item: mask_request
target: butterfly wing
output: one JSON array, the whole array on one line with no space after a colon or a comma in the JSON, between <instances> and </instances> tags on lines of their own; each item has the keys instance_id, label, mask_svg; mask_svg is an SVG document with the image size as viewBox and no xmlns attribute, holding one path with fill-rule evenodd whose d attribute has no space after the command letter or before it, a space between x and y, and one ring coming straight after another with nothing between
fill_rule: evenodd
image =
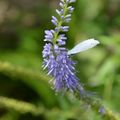
<instances>
[{"instance_id":1,"label":"butterfly wing","mask_svg":"<svg viewBox=\"0 0 120 120\"><path fill-rule=\"evenodd\" d=\"M93 39L89 39L87 40L86 40L82 42L81 42L75 46L75 47L68 51L68 55L74 54L85 51L96 46L96 45L100 43L99 41Z\"/></svg>"}]
</instances>

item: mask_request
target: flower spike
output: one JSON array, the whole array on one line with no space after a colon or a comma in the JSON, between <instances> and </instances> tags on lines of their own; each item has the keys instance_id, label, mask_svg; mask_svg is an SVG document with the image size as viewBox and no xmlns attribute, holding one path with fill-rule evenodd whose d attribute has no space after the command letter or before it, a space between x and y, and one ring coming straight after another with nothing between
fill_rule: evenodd
<instances>
[{"instance_id":1,"label":"flower spike","mask_svg":"<svg viewBox=\"0 0 120 120\"><path fill-rule=\"evenodd\" d=\"M64 33L68 31L69 30L69 26L64 26L65 23L70 22L71 18L71 13L72 13L74 9L70 4L76 1L77 0L60 0L60 5L59 3L60 9L56 11L59 17L59 18L52 16L52 20L51 21L55 27L53 30L45 30L45 38L44 40L46 43L43 50L42 55L43 53L43 60L44 60L43 64L43 68L48 70L48 75L50 75L54 78L53 79L51 82L52 85L54 90L57 92L64 91L68 90L73 92L73 93L77 92L77 93L82 95L86 93L85 92L82 86L79 82L79 80L77 76L75 74L75 63L70 57L70 55L75 53L83 51L93 47L98 44L98 41L93 40L95 39L90 39L84 42L79 44L69 51L64 47L66 44L67 38Z\"/></svg>"}]
</instances>

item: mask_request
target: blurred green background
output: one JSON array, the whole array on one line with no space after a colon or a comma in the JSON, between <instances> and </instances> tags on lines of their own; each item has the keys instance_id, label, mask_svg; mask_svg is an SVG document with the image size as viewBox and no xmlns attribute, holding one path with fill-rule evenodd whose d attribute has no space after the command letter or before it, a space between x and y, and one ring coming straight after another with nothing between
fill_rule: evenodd
<instances>
[{"instance_id":1,"label":"blurred green background","mask_svg":"<svg viewBox=\"0 0 120 120\"><path fill-rule=\"evenodd\" d=\"M78 100L72 95L68 93L62 96L58 94L56 95L49 84L50 77L46 75L48 73L42 70L42 51L44 43L43 41L44 37L44 30L53 28L53 27L50 21L51 20L51 16L56 14L55 10L58 6L59 0L0 0L0 120L103 120L99 115L92 111L90 107L82 103L82 101ZM70 25L70 30L67 34L68 39L67 46L68 50L76 44L81 41L90 38L94 38L100 41L102 43L100 45L88 51L73 56L73 58L77 63L77 73L86 90L92 92L96 97L100 98L104 105L113 111L119 114L120 110L120 0L78 0L74 5L75 8Z\"/></svg>"}]
</instances>

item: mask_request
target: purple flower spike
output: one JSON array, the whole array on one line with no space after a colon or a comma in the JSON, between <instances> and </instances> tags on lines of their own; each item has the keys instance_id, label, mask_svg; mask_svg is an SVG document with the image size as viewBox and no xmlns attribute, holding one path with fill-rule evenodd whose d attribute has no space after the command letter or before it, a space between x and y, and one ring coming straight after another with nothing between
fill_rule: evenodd
<instances>
[{"instance_id":1,"label":"purple flower spike","mask_svg":"<svg viewBox=\"0 0 120 120\"><path fill-rule=\"evenodd\" d=\"M60 9L61 10L56 10L57 14L59 15L59 19L53 16L51 22L55 25L55 29L53 30L46 30L45 33L45 40L43 40L51 43L45 43L44 49L42 53L43 53L44 65L43 64L44 69L47 69L48 73L49 76L50 74L53 78L53 80L51 80L51 84L52 84L54 90L57 92L69 90L73 92L74 92L80 89L79 79L76 77L75 72L75 64L71 59L66 48L64 46L66 43L67 37L63 33L61 34L60 32L67 32L69 28L69 26L63 26L64 23L70 22L71 18L71 12L75 9L71 6L68 5L71 3L76 1L74 0L60 0L60 5L59 3Z\"/></svg>"},{"instance_id":2,"label":"purple flower spike","mask_svg":"<svg viewBox=\"0 0 120 120\"><path fill-rule=\"evenodd\" d=\"M44 41L47 43L44 46L42 53L43 55L43 69L46 69L47 71L47 75L50 75L54 79L50 80L50 82L52 84L52 88L58 93L59 92L63 92L69 91L76 95L76 97L78 97L85 101L88 105L90 103L93 108L95 105L95 110L97 107L98 112L103 116L107 115L106 114L106 109L102 106L98 105L100 104L96 105L89 95L84 89L82 84L80 83L78 77L74 74L76 73L75 66L75 62L70 58L72 54L76 54L77 53L82 52L89 49L95 47L98 43L99 45L99 41L93 39L89 39L78 44L72 49L68 51L65 47L67 41L67 37L65 35L65 31L66 33L69 29L69 26L64 26L64 24L70 22L71 20L71 14L75 8L69 5L77 0L60 0L60 4L59 5L60 9L55 11L58 15L58 18L52 16L52 20L51 21L55 27L53 30L45 30L45 37Z\"/></svg>"}]
</instances>

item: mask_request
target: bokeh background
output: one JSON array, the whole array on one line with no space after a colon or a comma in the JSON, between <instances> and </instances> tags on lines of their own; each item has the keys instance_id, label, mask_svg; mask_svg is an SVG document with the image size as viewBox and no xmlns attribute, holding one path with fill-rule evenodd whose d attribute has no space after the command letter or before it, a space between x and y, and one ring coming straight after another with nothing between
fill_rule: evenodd
<instances>
[{"instance_id":1,"label":"bokeh background","mask_svg":"<svg viewBox=\"0 0 120 120\"><path fill-rule=\"evenodd\" d=\"M83 104L82 100L77 100L74 96L69 93L62 95L56 95L52 89L48 82L51 78L47 76L47 72L42 70L42 50L45 43L43 42L44 36L44 30L53 28L53 27L50 21L51 20L51 16L56 14L55 10L58 6L59 0L0 0L0 120L103 120L100 116L91 110L90 106ZM94 38L100 41L100 45L88 51L73 56L73 58L77 63L77 73L86 90L92 92L94 96L102 100L104 105L119 115L120 109L120 0L76 0L78 1L74 4L75 10L72 17L72 21L70 23L70 30L67 34L68 39L67 46L68 50L76 44L83 40L90 38Z\"/></svg>"}]
</instances>

